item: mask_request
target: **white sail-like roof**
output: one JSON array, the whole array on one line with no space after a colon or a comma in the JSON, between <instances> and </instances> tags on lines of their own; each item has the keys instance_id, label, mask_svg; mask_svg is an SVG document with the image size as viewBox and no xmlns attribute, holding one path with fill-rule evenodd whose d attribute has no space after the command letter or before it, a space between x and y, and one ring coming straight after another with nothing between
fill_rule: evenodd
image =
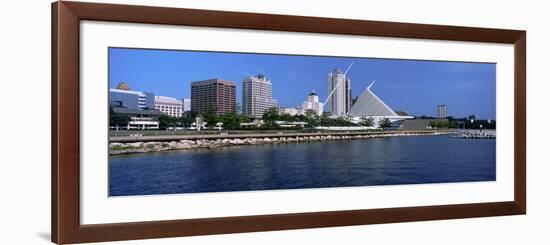
<instances>
[{"instance_id":1,"label":"white sail-like roof","mask_svg":"<svg viewBox=\"0 0 550 245\"><path fill-rule=\"evenodd\" d=\"M374 83L373 81L365 90L361 96L360 96L356 102L351 108L348 115L353 117L372 116L377 116L390 117L399 116L395 112L370 90L370 89Z\"/></svg>"}]
</instances>

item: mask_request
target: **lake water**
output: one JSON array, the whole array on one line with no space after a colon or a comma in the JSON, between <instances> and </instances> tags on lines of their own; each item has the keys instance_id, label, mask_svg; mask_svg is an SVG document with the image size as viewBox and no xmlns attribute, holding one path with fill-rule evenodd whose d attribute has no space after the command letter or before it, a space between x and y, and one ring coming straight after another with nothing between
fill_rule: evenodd
<instances>
[{"instance_id":1,"label":"lake water","mask_svg":"<svg viewBox=\"0 0 550 245\"><path fill-rule=\"evenodd\" d=\"M111 196L238 191L359 186L484 181L494 181L496 177L496 163L495 159L496 143L495 139L458 139L447 136L408 136L382 138L316 142L252 145L178 151L110 156L109 169L109 192Z\"/></svg>"}]
</instances>

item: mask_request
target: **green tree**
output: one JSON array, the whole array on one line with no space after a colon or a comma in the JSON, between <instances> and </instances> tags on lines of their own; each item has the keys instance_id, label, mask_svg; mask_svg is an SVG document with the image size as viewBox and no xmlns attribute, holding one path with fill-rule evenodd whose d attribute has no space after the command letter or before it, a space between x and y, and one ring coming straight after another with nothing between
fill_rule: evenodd
<instances>
[{"instance_id":1,"label":"green tree","mask_svg":"<svg viewBox=\"0 0 550 245\"><path fill-rule=\"evenodd\" d=\"M295 117L290 115L291 114L285 113L280 116L280 117L282 121L291 122L295 121Z\"/></svg>"},{"instance_id":2,"label":"green tree","mask_svg":"<svg viewBox=\"0 0 550 245\"><path fill-rule=\"evenodd\" d=\"M194 119L188 116L184 116L182 117L176 118L176 124L179 126L186 127L191 125L194 121Z\"/></svg>"},{"instance_id":3,"label":"green tree","mask_svg":"<svg viewBox=\"0 0 550 245\"><path fill-rule=\"evenodd\" d=\"M346 126L350 126L351 124L345 117L341 116L338 117L334 120L335 126L340 126L338 127Z\"/></svg>"},{"instance_id":4,"label":"green tree","mask_svg":"<svg viewBox=\"0 0 550 245\"><path fill-rule=\"evenodd\" d=\"M207 122L207 127L211 127L215 126L216 123L221 121L221 120L217 114L215 109L211 107L209 107L202 115L204 121Z\"/></svg>"},{"instance_id":5,"label":"green tree","mask_svg":"<svg viewBox=\"0 0 550 245\"><path fill-rule=\"evenodd\" d=\"M362 117L360 122L358 123L362 126L368 127L372 127L374 125L374 121L372 117Z\"/></svg>"},{"instance_id":6,"label":"green tree","mask_svg":"<svg viewBox=\"0 0 550 245\"><path fill-rule=\"evenodd\" d=\"M129 123L130 119L131 118L127 115L120 114L111 112L109 115L110 126L120 127L121 126L125 126Z\"/></svg>"},{"instance_id":7,"label":"green tree","mask_svg":"<svg viewBox=\"0 0 550 245\"><path fill-rule=\"evenodd\" d=\"M238 129L240 128L240 123L245 121L245 117L238 113L239 109L239 108L238 104L235 104L232 111L225 114L220 118L219 118L223 124L223 128L231 130Z\"/></svg>"},{"instance_id":8,"label":"green tree","mask_svg":"<svg viewBox=\"0 0 550 245\"><path fill-rule=\"evenodd\" d=\"M449 120L448 123L448 128L457 128L457 124L456 120Z\"/></svg>"},{"instance_id":9,"label":"green tree","mask_svg":"<svg viewBox=\"0 0 550 245\"><path fill-rule=\"evenodd\" d=\"M380 128L384 129L384 130L390 127L391 125L391 121L387 118L381 118L378 123Z\"/></svg>"},{"instance_id":10,"label":"green tree","mask_svg":"<svg viewBox=\"0 0 550 245\"><path fill-rule=\"evenodd\" d=\"M178 118L167 116L169 115L160 115L157 120L159 121L159 127L165 129L169 127L175 127L177 124Z\"/></svg>"},{"instance_id":11,"label":"green tree","mask_svg":"<svg viewBox=\"0 0 550 245\"><path fill-rule=\"evenodd\" d=\"M281 120L280 119L280 115L279 117L278 109L274 107L271 107L264 112L262 118L264 121L266 127L269 128L274 128L275 126L275 121Z\"/></svg>"},{"instance_id":12,"label":"green tree","mask_svg":"<svg viewBox=\"0 0 550 245\"><path fill-rule=\"evenodd\" d=\"M432 128L450 128L452 123L447 120L436 120L434 121L430 121L429 123Z\"/></svg>"},{"instance_id":13,"label":"green tree","mask_svg":"<svg viewBox=\"0 0 550 245\"><path fill-rule=\"evenodd\" d=\"M328 113L323 113L321 116L320 121L320 125L323 126L330 126L330 121Z\"/></svg>"},{"instance_id":14,"label":"green tree","mask_svg":"<svg viewBox=\"0 0 550 245\"><path fill-rule=\"evenodd\" d=\"M157 118L157 119L159 123L159 127L161 128L165 128L169 126L170 120L168 116L166 115L162 115Z\"/></svg>"},{"instance_id":15,"label":"green tree","mask_svg":"<svg viewBox=\"0 0 550 245\"><path fill-rule=\"evenodd\" d=\"M240 124L242 121L241 116L234 113L228 113L221 117L221 122L223 123L223 127L226 129L231 130L239 129L240 128Z\"/></svg>"},{"instance_id":16,"label":"green tree","mask_svg":"<svg viewBox=\"0 0 550 245\"><path fill-rule=\"evenodd\" d=\"M309 109L305 111L304 116L304 121L308 124L305 126L310 127L314 127L319 125L320 121L316 111L311 109Z\"/></svg>"}]
</instances>

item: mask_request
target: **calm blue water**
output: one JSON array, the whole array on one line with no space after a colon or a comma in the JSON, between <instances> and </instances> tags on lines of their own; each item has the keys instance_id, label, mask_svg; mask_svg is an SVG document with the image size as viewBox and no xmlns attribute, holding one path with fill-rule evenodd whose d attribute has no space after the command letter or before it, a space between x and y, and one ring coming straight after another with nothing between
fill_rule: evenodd
<instances>
[{"instance_id":1,"label":"calm blue water","mask_svg":"<svg viewBox=\"0 0 550 245\"><path fill-rule=\"evenodd\" d=\"M495 158L496 140L457 139L446 136L411 136L341 141L253 145L191 150L116 156L111 156L109 164L109 192L111 196L234 191L309 188L355 186L409 184L478 181L494 181L496 177L496 163Z\"/></svg>"}]
</instances>

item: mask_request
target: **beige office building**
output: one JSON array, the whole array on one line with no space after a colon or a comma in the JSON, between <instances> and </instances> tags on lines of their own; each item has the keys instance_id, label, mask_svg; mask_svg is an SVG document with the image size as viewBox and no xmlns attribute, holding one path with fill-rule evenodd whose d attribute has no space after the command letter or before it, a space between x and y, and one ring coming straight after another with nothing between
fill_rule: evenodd
<instances>
[{"instance_id":1,"label":"beige office building","mask_svg":"<svg viewBox=\"0 0 550 245\"><path fill-rule=\"evenodd\" d=\"M169 116L174 117L181 117L183 114L183 101L175 98L163 96L155 96L154 102L155 108L156 109Z\"/></svg>"}]
</instances>

